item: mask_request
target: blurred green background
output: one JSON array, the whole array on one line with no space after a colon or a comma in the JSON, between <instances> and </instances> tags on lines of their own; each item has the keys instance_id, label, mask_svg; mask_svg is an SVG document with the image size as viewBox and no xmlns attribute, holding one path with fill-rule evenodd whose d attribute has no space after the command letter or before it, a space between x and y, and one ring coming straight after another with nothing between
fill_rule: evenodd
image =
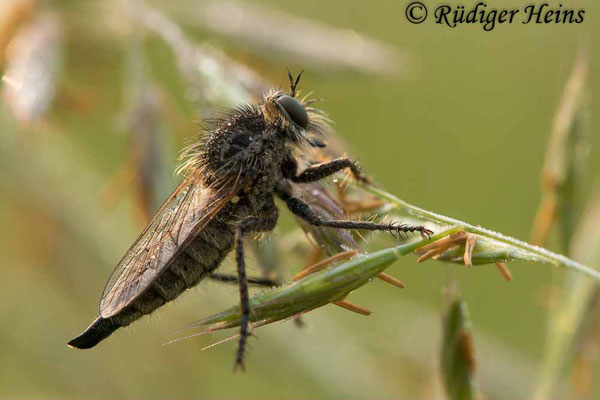
<instances>
[{"instance_id":1,"label":"blurred green background","mask_svg":"<svg viewBox=\"0 0 600 400\"><path fill-rule=\"evenodd\" d=\"M236 303L237 287L207 282L89 351L70 350L65 344L96 317L100 295L111 270L141 230L139 203L134 190L115 191L117 200L103 202L125 160L130 158L132 96L141 73L133 60L144 59L145 75L158 91L157 123L162 134L157 152L166 173L158 190L163 198L177 183L171 172L179 149L199 132L194 122L220 106L215 101L197 108L197 92L190 90L170 47L156 34L139 26L123 1L62 1L36 2L17 19L21 28L41 13L52 13L60 34L41 50L41 69L47 65L44 54L57 62L56 70L46 78L55 91L40 114L18 117L6 96L0 110L2 145L0 168L0 251L4 268L0 288L0 397L5 398L242 398L279 399L324 398L443 398L438 371L441 323L442 288L450 270L455 270L472 318L480 386L487 399L525 398L531 393L542 354L547 318L547 298L564 273L547 266L522 263L510 264L515 280L507 284L492 266L467 269L434 262L417 265L414 257L407 257L387 271L407 284L402 292L376 281L352 295L352 300L375 311L365 318L330 305L307 315L302 330L289 322L261 328L251 342L245 374L231 374L235 343L230 342L205 351L199 350L227 335L213 334L161 347L174 329ZM313 61L293 51L273 50L261 43L208 28L201 16L207 2L183 0L171 5L147 2L178 24L193 43L210 43L282 87L288 84L284 69L305 70L302 87L325 100L320 106L334 119L336 131L349 143L351 157L357 158L382 187L412 204L527 240L540 198L540 173L554 114L580 44L587 41L591 51L589 88L598 88L598 4L568 1L568 7L586 9L585 23L577 25L502 25L487 33L479 25L448 28L432 24L410 25L404 18L405 1L316 0L247 2L284 15L291 15L386 44L399 61L393 71L374 71ZM592 131L583 198L589 197L600 172L600 137ZM304 36L292 28L278 30L271 40L295 47ZM282 209L278 238L296 228L291 217ZM314 47L328 46L331 36L316 37ZM19 1L4 0L2 18ZM523 6L522 1L495 2L489 5ZM300 259L285 268L294 273L303 264ZM591 107L590 119L600 119L598 107ZM554 235L548 247L562 252ZM250 262L251 275L259 275L259 269ZM242 6L231 18L244 18ZM34 65L33 76L45 77ZM597 382L590 395L600 395ZM233 270L230 259L223 270Z\"/></svg>"}]
</instances>

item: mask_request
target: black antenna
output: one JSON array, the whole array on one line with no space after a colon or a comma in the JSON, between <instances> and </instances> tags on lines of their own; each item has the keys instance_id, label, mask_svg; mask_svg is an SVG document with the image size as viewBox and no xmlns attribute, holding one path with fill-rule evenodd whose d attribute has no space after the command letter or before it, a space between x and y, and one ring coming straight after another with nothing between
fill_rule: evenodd
<instances>
[{"instance_id":1,"label":"black antenna","mask_svg":"<svg viewBox=\"0 0 600 400\"><path fill-rule=\"evenodd\" d=\"M294 78L288 68L287 70L288 74L288 78L290 83L291 96L295 98L296 92L296 90L301 77L304 70L301 71L298 75L294 81Z\"/></svg>"}]
</instances>

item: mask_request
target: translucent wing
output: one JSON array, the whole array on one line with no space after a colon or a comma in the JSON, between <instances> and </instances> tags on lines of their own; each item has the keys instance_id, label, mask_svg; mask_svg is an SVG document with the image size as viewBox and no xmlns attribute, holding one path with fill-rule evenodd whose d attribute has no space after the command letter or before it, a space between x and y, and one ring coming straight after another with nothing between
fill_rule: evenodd
<instances>
[{"instance_id":1,"label":"translucent wing","mask_svg":"<svg viewBox=\"0 0 600 400\"><path fill-rule=\"evenodd\" d=\"M108 318L116 314L136 300L157 278L162 272L166 270L175 258L227 202L236 194L237 190L233 190L226 194L221 194L205 187L200 183L192 178L186 178L165 202L144 231L130 248L114 270L105 287L100 303L100 315L104 318Z\"/></svg>"}]
</instances>

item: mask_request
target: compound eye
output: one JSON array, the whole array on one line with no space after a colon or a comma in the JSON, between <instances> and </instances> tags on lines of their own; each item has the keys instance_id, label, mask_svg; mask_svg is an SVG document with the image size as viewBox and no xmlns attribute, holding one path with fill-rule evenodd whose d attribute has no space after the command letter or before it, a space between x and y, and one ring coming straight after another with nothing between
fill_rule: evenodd
<instances>
[{"instance_id":1,"label":"compound eye","mask_svg":"<svg viewBox=\"0 0 600 400\"><path fill-rule=\"evenodd\" d=\"M293 122L302 127L306 129L308 125L308 116L306 111L303 105L296 99L290 96L286 95L281 95L277 100L279 104L287 114Z\"/></svg>"}]
</instances>

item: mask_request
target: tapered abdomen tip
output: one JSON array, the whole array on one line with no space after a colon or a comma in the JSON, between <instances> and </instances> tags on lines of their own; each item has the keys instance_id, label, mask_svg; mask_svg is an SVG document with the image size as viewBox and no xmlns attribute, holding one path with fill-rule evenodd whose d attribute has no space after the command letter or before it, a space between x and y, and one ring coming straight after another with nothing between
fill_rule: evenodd
<instances>
[{"instance_id":1,"label":"tapered abdomen tip","mask_svg":"<svg viewBox=\"0 0 600 400\"><path fill-rule=\"evenodd\" d=\"M68 342L68 346L72 348L83 349L87 349L92 348L115 331L119 326L115 324L109 319L105 319L99 316L84 332L75 338Z\"/></svg>"}]
</instances>

